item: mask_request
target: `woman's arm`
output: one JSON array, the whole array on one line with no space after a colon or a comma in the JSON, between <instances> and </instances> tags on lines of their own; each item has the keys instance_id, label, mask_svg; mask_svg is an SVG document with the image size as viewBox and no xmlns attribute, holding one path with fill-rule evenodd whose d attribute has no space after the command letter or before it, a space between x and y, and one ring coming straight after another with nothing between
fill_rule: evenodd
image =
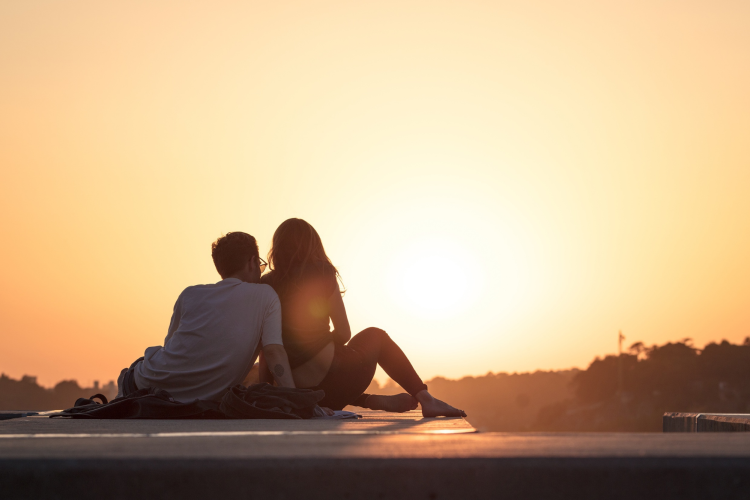
<instances>
[{"instance_id":1,"label":"woman's arm","mask_svg":"<svg viewBox=\"0 0 750 500\"><path fill-rule=\"evenodd\" d=\"M350 340L351 336L351 331L342 296L337 289L329 299L330 313L330 317L333 323L333 341L337 344L344 344Z\"/></svg>"}]
</instances>

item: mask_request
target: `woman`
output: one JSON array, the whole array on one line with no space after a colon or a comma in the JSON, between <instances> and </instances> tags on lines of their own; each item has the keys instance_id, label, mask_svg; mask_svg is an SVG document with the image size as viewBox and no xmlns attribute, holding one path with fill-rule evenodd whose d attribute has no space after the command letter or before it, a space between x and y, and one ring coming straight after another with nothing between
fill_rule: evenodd
<instances>
[{"instance_id":1,"label":"woman","mask_svg":"<svg viewBox=\"0 0 750 500\"><path fill-rule=\"evenodd\" d=\"M282 335L296 387L325 390L326 397L318 404L337 410L352 405L378 410L401 412L415 409L420 403L424 417L449 416L467 416L463 412L433 397L404 354L384 330L370 327L352 337L350 328L338 283L339 274L326 254L319 235L311 225L300 219L289 219L282 223L275 232L268 258L271 272L262 277L261 282L272 286L278 294L282 307ZM377 365L409 393L393 396L371 395L363 393L372 381ZM262 380L272 380L262 358L261 371ZM328 319L334 326L331 332Z\"/></svg>"}]
</instances>

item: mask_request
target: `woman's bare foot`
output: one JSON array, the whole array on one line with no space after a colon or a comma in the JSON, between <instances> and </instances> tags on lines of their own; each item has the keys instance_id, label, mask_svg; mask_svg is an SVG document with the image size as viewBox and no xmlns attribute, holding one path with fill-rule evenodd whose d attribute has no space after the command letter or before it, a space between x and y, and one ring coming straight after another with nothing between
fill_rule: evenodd
<instances>
[{"instance_id":1,"label":"woman's bare foot","mask_svg":"<svg viewBox=\"0 0 750 500\"><path fill-rule=\"evenodd\" d=\"M409 394L405 393L394 395L370 395L366 400L367 407L374 410L379 410L400 413L416 409L418 405L417 400Z\"/></svg>"},{"instance_id":2,"label":"woman's bare foot","mask_svg":"<svg viewBox=\"0 0 750 500\"><path fill-rule=\"evenodd\" d=\"M440 416L451 417L467 417L466 413L462 410L455 408L440 400L433 397L426 389L416 394L416 398L419 402L422 408L423 417L436 417Z\"/></svg>"}]
</instances>

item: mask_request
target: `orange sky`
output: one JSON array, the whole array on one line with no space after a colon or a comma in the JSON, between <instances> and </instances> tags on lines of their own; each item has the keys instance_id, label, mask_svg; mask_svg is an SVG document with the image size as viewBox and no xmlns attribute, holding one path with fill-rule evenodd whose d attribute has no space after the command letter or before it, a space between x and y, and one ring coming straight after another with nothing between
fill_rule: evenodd
<instances>
[{"instance_id":1,"label":"orange sky","mask_svg":"<svg viewBox=\"0 0 750 500\"><path fill-rule=\"evenodd\" d=\"M185 286L218 280L210 258L210 243L225 231L244 230L258 237L264 255L275 227L287 217L303 217L317 228L349 291L345 298L354 331L380 325L398 341L424 378L586 366L594 356L614 352L619 328L630 342L660 343L692 336L697 345L724 338L737 342L750 334L750 8L748 1L500 1L262 2L26 1L0 3L0 277L0 371L14 377L32 373L48 386L64 378L109 381L146 348L163 342L175 298Z\"/></svg>"}]
</instances>

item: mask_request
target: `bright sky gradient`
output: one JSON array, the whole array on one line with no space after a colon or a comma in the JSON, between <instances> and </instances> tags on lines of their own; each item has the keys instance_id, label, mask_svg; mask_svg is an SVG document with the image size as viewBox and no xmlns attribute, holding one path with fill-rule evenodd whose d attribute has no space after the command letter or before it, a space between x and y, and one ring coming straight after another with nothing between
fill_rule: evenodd
<instances>
[{"instance_id":1,"label":"bright sky gradient","mask_svg":"<svg viewBox=\"0 0 750 500\"><path fill-rule=\"evenodd\" d=\"M630 342L660 343L692 336L698 346L724 338L736 342L750 334L750 3L746 0L389 1L319 1L247 2L23 0L0 3L0 371L16 378L29 373L48 386L64 378L107 381L165 335L175 298L185 286L219 280L210 258L210 243L226 231L241 230L257 236L265 256L275 227L288 217L304 217L318 230L349 291L345 299L354 331L380 325L400 344L424 378L587 366L594 356L615 352L620 328Z\"/></svg>"}]
</instances>

